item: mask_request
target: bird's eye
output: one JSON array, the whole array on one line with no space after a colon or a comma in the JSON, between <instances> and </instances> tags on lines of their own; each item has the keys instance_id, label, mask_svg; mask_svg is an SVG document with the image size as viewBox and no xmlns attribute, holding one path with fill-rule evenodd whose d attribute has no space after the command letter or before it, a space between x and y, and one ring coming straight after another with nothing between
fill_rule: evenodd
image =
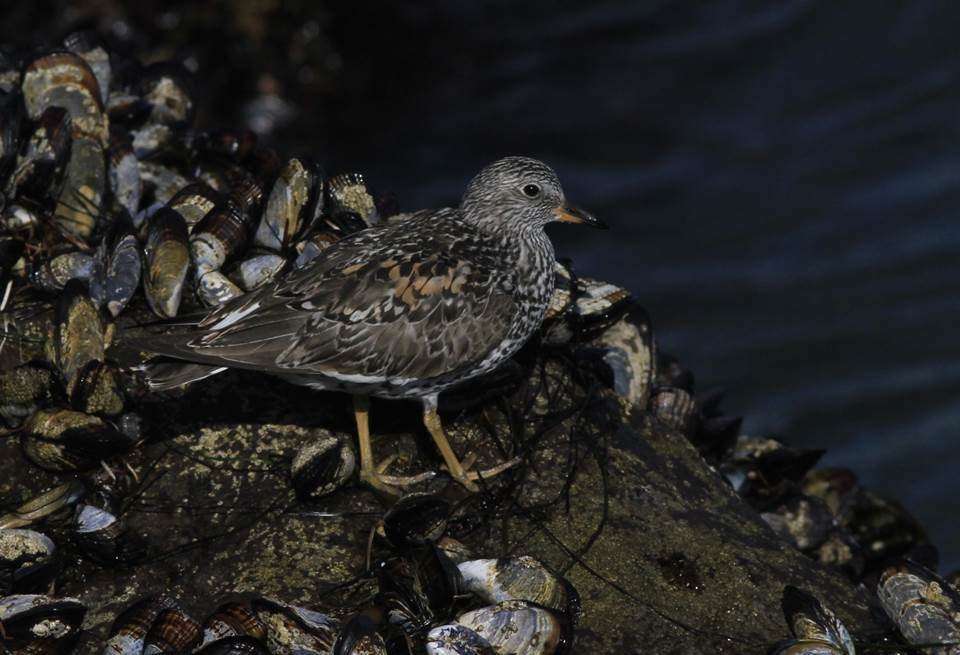
<instances>
[{"instance_id":1,"label":"bird's eye","mask_svg":"<svg viewBox=\"0 0 960 655\"><path fill-rule=\"evenodd\" d=\"M522 191L525 195L531 198L535 197L540 194L541 189L538 185L534 184L528 184L523 187Z\"/></svg>"}]
</instances>

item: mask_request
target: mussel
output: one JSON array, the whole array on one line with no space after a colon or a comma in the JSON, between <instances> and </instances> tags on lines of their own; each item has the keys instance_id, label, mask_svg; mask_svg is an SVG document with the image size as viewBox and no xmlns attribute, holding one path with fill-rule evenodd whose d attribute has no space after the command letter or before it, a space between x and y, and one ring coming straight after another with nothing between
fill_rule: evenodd
<instances>
[{"instance_id":1,"label":"mussel","mask_svg":"<svg viewBox=\"0 0 960 655\"><path fill-rule=\"evenodd\" d=\"M0 598L0 625L3 629L0 633L0 649L14 653L40 653L54 655L64 654L71 651L77 639L86 609L81 602L73 598L53 598L41 595L15 595Z\"/></svg>"},{"instance_id":2,"label":"mussel","mask_svg":"<svg viewBox=\"0 0 960 655\"><path fill-rule=\"evenodd\" d=\"M396 547L401 549L437 541L446 530L452 511L450 503L437 495L427 493L411 493L400 498L384 515L384 530L386 538Z\"/></svg>"},{"instance_id":3,"label":"mussel","mask_svg":"<svg viewBox=\"0 0 960 655\"><path fill-rule=\"evenodd\" d=\"M497 655L488 641L474 631L462 625L456 624L449 624L435 627L427 634L426 649L427 655Z\"/></svg>"},{"instance_id":4,"label":"mussel","mask_svg":"<svg viewBox=\"0 0 960 655\"><path fill-rule=\"evenodd\" d=\"M121 523L115 515L103 509L90 505L77 505L76 513L74 537L81 550L94 560L103 563L115 563L122 559L123 542L122 538L124 530Z\"/></svg>"},{"instance_id":5,"label":"mussel","mask_svg":"<svg viewBox=\"0 0 960 655\"><path fill-rule=\"evenodd\" d=\"M97 306L90 297L85 284L74 278L68 282L58 300L51 332L48 341L48 359L57 364L64 374L68 393L73 393L79 371L92 361L103 361L105 348L105 324Z\"/></svg>"},{"instance_id":6,"label":"mussel","mask_svg":"<svg viewBox=\"0 0 960 655\"><path fill-rule=\"evenodd\" d=\"M333 492L348 482L352 477L356 469L356 458L350 443L350 439L324 430L318 437L302 448L295 457L291 466L291 474L294 488L301 499L315 499Z\"/></svg>"},{"instance_id":7,"label":"mussel","mask_svg":"<svg viewBox=\"0 0 960 655\"><path fill-rule=\"evenodd\" d=\"M190 652L201 640L201 628L199 624L180 608L166 608L159 612L151 625L144 638L142 655L177 655Z\"/></svg>"},{"instance_id":8,"label":"mussel","mask_svg":"<svg viewBox=\"0 0 960 655\"><path fill-rule=\"evenodd\" d=\"M286 250L296 235L303 229L307 229L323 209L323 177L315 164L295 158L289 160L281 171L270 192L254 238L255 245L278 253Z\"/></svg>"},{"instance_id":9,"label":"mussel","mask_svg":"<svg viewBox=\"0 0 960 655\"><path fill-rule=\"evenodd\" d=\"M287 655L315 653L319 655L324 655L331 652L336 642L339 626L338 622L323 614L265 598L257 598L251 601L252 608L257 617L266 625L267 631L266 641L272 655Z\"/></svg>"},{"instance_id":10,"label":"mussel","mask_svg":"<svg viewBox=\"0 0 960 655\"><path fill-rule=\"evenodd\" d=\"M126 608L114 621L102 655L139 655L143 652L145 639L158 614L163 610L177 608L176 601L168 596L162 594L143 598Z\"/></svg>"},{"instance_id":11,"label":"mussel","mask_svg":"<svg viewBox=\"0 0 960 655\"><path fill-rule=\"evenodd\" d=\"M960 643L960 593L945 580L931 570L907 559L887 567L882 573L876 590L883 608L906 640L912 644ZM930 652L946 655L955 653L956 646L944 647Z\"/></svg>"},{"instance_id":12,"label":"mussel","mask_svg":"<svg viewBox=\"0 0 960 655\"><path fill-rule=\"evenodd\" d=\"M340 633L333 649L332 655L387 655L386 645L377 631L377 625L369 616L362 614L357 614L349 620Z\"/></svg>"},{"instance_id":13,"label":"mussel","mask_svg":"<svg viewBox=\"0 0 960 655\"><path fill-rule=\"evenodd\" d=\"M186 223L180 214L164 206L150 217L147 224L147 235L145 249L144 292L151 308L160 318L171 318L176 316L181 302L183 287L190 264L190 254Z\"/></svg>"},{"instance_id":14,"label":"mussel","mask_svg":"<svg viewBox=\"0 0 960 655\"><path fill-rule=\"evenodd\" d=\"M52 540L40 533L32 530L2 528L0 532L0 596L39 590L49 582L56 563L56 548Z\"/></svg>"},{"instance_id":15,"label":"mussel","mask_svg":"<svg viewBox=\"0 0 960 655\"><path fill-rule=\"evenodd\" d=\"M60 371L46 362L29 362L17 367L0 372L0 415L8 427L17 428L39 408L66 399Z\"/></svg>"},{"instance_id":16,"label":"mussel","mask_svg":"<svg viewBox=\"0 0 960 655\"><path fill-rule=\"evenodd\" d=\"M21 446L25 456L34 464L45 469L58 472L70 472L89 469L99 464L102 460L125 454L132 448L134 442L100 417L66 409L53 408L37 411L25 425L21 438Z\"/></svg>"},{"instance_id":17,"label":"mussel","mask_svg":"<svg viewBox=\"0 0 960 655\"><path fill-rule=\"evenodd\" d=\"M458 568L461 574L464 588L473 593L483 602L493 604L511 600L524 600L558 611L568 612L572 603L576 602L572 597L572 587L566 580L550 571L540 561L528 556L521 556L512 558L470 560L459 564Z\"/></svg>"},{"instance_id":18,"label":"mussel","mask_svg":"<svg viewBox=\"0 0 960 655\"><path fill-rule=\"evenodd\" d=\"M490 643L496 653L516 655L552 655L569 653L572 646L571 629L567 620L562 614L524 601L507 601L502 603L466 612L458 617L457 622L471 629Z\"/></svg>"},{"instance_id":19,"label":"mussel","mask_svg":"<svg viewBox=\"0 0 960 655\"><path fill-rule=\"evenodd\" d=\"M72 508L77 501L85 495L86 489L82 483L77 480L72 481L59 485L29 500L10 512L0 516L0 528L18 528L32 525L40 521L59 514Z\"/></svg>"},{"instance_id":20,"label":"mussel","mask_svg":"<svg viewBox=\"0 0 960 655\"><path fill-rule=\"evenodd\" d=\"M205 619L202 625L203 633L203 645L229 637L237 637L244 636L261 640L265 638L267 633L267 627L255 614L247 603L231 602L221 605Z\"/></svg>"}]
</instances>

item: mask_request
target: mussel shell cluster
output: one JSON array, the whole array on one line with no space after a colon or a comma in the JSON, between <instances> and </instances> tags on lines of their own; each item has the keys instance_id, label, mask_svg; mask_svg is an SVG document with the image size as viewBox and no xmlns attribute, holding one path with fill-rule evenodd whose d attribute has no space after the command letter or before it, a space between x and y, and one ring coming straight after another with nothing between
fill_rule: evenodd
<instances>
[{"instance_id":1,"label":"mussel shell cluster","mask_svg":"<svg viewBox=\"0 0 960 655\"><path fill-rule=\"evenodd\" d=\"M573 629L580 613L578 594L569 582L532 557L474 559L464 546L446 534L455 509L448 501L430 494L418 493L400 498L384 515L383 535L394 553L381 561L376 569L379 589L377 604L386 615L395 639L420 645L430 654L482 655L487 653L528 655L541 654L546 655L572 652Z\"/></svg>"}]
</instances>

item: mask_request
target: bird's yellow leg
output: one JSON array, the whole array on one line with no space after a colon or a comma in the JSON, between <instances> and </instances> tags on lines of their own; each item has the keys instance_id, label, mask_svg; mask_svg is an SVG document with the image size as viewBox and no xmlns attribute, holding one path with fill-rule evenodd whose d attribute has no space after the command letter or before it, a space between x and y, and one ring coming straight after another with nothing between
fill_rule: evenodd
<instances>
[{"instance_id":1,"label":"bird's yellow leg","mask_svg":"<svg viewBox=\"0 0 960 655\"><path fill-rule=\"evenodd\" d=\"M449 444L442 427L441 421L435 407L425 406L423 417L424 424L434 441L445 462L447 469L451 476L467 489L473 492L479 491L478 487L469 477Z\"/></svg>"},{"instance_id":2,"label":"bird's yellow leg","mask_svg":"<svg viewBox=\"0 0 960 655\"><path fill-rule=\"evenodd\" d=\"M404 487L423 482L434 477L433 473L427 473L415 476L403 477L382 475L396 457L390 457L380 466L374 465L369 426L369 400L367 396L359 395L354 395L353 399L355 419L357 427L361 468L360 474L361 480L375 489L393 496L402 495Z\"/></svg>"}]
</instances>

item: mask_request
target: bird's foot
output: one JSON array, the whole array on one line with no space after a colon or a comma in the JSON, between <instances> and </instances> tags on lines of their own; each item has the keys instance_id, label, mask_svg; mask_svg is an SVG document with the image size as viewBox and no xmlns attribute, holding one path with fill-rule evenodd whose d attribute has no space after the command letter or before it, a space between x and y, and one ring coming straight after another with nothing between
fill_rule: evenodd
<instances>
[{"instance_id":1,"label":"bird's foot","mask_svg":"<svg viewBox=\"0 0 960 655\"><path fill-rule=\"evenodd\" d=\"M517 465L522 461L520 457L516 457L484 470L471 470L476 460L476 454L470 453L464 459L462 463L462 474L460 476L450 473L453 478L468 490L472 492L478 492L480 489L475 482L490 479ZM443 469L449 473L449 471L444 465Z\"/></svg>"},{"instance_id":2,"label":"bird's foot","mask_svg":"<svg viewBox=\"0 0 960 655\"><path fill-rule=\"evenodd\" d=\"M405 492L407 487L413 486L431 480L436 476L435 472L430 471L410 476L400 476L386 475L385 473L397 458L394 454L384 460L372 470L367 471L361 470L360 476L362 481L376 490L391 496L402 496Z\"/></svg>"}]
</instances>

